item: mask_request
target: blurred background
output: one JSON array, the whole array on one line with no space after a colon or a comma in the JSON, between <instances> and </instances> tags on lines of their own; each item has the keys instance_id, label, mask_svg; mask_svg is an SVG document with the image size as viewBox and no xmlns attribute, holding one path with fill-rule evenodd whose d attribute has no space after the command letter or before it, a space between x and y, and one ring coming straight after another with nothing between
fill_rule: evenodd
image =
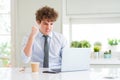
<instances>
[{"instance_id":1,"label":"blurred background","mask_svg":"<svg viewBox=\"0 0 120 80\"><path fill-rule=\"evenodd\" d=\"M59 13L59 17L54 26L54 30L63 34L67 39L69 43L70 46L74 40L79 42L82 41L86 41L90 44L91 52L90 57L91 55L91 66L93 67L97 66L100 67L104 67L106 66L111 67L116 66L120 66L120 33L119 29L120 25L120 4L119 6L120 1L118 0L96 0L98 1L92 0L0 0L0 67L8 67L12 66L15 67L19 67L23 65L22 59L21 56L21 48L22 40L25 35L30 32L31 28L35 23L35 13L37 9L46 5L55 8L58 12ZM100 49L96 51L99 53L96 53L95 47L95 43L100 44ZM84 44L87 45L87 43ZM107 52L107 57L106 55Z\"/></svg>"}]
</instances>

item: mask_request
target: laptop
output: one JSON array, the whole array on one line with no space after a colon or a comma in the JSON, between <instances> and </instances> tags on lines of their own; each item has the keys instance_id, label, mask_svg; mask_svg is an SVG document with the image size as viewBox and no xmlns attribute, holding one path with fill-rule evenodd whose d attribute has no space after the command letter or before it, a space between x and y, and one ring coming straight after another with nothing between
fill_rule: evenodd
<instances>
[{"instance_id":1,"label":"laptop","mask_svg":"<svg viewBox=\"0 0 120 80\"><path fill-rule=\"evenodd\" d=\"M62 64L60 69L52 69L49 71L48 72L48 73L52 73L65 72L76 71L89 70L90 66L90 57L91 49L89 48L66 48L63 50L62 59Z\"/></svg>"}]
</instances>

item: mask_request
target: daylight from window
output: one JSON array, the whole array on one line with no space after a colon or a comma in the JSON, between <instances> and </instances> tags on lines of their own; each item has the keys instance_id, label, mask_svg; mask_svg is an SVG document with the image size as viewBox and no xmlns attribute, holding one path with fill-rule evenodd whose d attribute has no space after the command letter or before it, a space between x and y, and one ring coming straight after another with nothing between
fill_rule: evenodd
<instances>
[{"instance_id":1,"label":"daylight from window","mask_svg":"<svg viewBox=\"0 0 120 80\"><path fill-rule=\"evenodd\" d=\"M10 0L0 0L0 67L8 67L10 63L10 51L11 53L10 47L11 43L10 45L11 39L11 23L10 19L11 21L10 16L10 9L11 11L10 6Z\"/></svg>"},{"instance_id":2,"label":"daylight from window","mask_svg":"<svg viewBox=\"0 0 120 80\"><path fill-rule=\"evenodd\" d=\"M97 42L101 42L102 46L102 51L104 51L108 49L109 47L109 40L118 40L120 43L120 33L119 26L120 28L120 23L113 23L109 24L72 24L70 28L68 25L64 25L63 29L63 33L66 37L68 40L68 41L72 42L70 41L75 41L86 40L90 42L93 48L94 43Z\"/></svg>"}]
</instances>

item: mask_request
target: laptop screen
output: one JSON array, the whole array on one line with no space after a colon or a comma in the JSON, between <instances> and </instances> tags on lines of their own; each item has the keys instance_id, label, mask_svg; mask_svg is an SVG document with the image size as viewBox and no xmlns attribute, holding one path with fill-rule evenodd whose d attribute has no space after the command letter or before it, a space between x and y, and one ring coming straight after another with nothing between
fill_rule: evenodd
<instances>
[{"instance_id":1,"label":"laptop screen","mask_svg":"<svg viewBox=\"0 0 120 80\"><path fill-rule=\"evenodd\" d=\"M63 50L62 59L61 71L73 71L84 70L88 70L89 69L90 61L90 57L91 49L89 48L66 48Z\"/></svg>"},{"instance_id":2,"label":"laptop screen","mask_svg":"<svg viewBox=\"0 0 120 80\"><path fill-rule=\"evenodd\" d=\"M45 73L54 73L63 72L78 71L85 70L89 70L90 64L90 57L91 49L89 48L66 48L63 50L62 59L62 63L61 68L57 69L49 69L51 70L46 72L45 70Z\"/></svg>"}]
</instances>

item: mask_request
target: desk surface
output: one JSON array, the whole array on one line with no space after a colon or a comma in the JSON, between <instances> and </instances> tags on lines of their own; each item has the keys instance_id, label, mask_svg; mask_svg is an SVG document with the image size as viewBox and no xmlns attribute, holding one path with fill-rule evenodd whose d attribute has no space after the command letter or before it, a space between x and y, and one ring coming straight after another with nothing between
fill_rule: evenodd
<instances>
[{"instance_id":1,"label":"desk surface","mask_svg":"<svg viewBox=\"0 0 120 80\"><path fill-rule=\"evenodd\" d=\"M98 64L111 65L120 65L120 59L116 58L107 59L101 58L97 58L99 59L91 59L90 64Z\"/></svg>"},{"instance_id":2,"label":"desk surface","mask_svg":"<svg viewBox=\"0 0 120 80\"><path fill-rule=\"evenodd\" d=\"M0 68L0 80L110 80L110 79L106 79L108 78L112 78L110 77L114 78L112 79L111 80L120 80L120 69L111 69L107 68L91 69L88 71L84 71L68 72L63 72L55 74L46 73L42 73L43 69L40 69L40 72L38 74L32 73L30 68L27 68L24 72L20 72L19 69L20 68ZM104 77L108 77L106 78Z\"/></svg>"}]
</instances>

